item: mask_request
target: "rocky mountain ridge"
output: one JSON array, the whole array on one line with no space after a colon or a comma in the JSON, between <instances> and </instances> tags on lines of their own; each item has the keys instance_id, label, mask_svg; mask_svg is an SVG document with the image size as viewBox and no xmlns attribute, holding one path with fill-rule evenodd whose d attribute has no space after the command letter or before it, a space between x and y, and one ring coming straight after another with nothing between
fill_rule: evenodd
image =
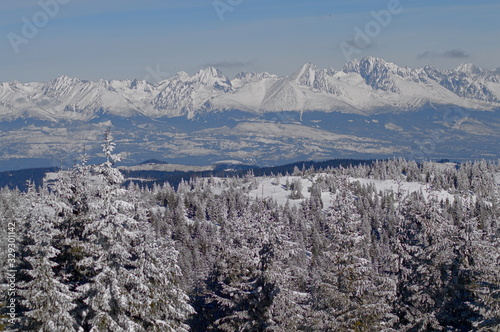
<instances>
[{"instance_id":1,"label":"rocky mountain ridge","mask_svg":"<svg viewBox=\"0 0 500 332\"><path fill-rule=\"evenodd\" d=\"M500 69L486 71L471 64L464 64L453 70L441 70L428 66L418 69L405 68L372 56L346 63L342 70L320 69L310 62L291 75L283 77L267 73L255 73L241 72L231 80L219 70L212 67L200 70L192 76L183 72L156 84L137 80L101 80L94 82L63 76L48 82L34 82L30 83L8 82L0 83L0 116L3 121L30 117L46 120L90 120L102 112L127 117L141 114L153 118L183 116L191 118L200 113L229 110L240 110L258 114L282 111L331 111L361 114L389 113L396 111L414 110L427 105L445 105L477 110L492 110L500 108Z\"/></svg>"}]
</instances>

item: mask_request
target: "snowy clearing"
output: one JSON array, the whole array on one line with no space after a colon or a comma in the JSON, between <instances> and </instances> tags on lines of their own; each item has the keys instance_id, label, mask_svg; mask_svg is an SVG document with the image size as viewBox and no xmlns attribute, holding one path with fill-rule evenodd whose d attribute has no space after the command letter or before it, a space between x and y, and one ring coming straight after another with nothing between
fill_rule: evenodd
<instances>
[{"instance_id":1,"label":"snowy clearing","mask_svg":"<svg viewBox=\"0 0 500 332\"><path fill-rule=\"evenodd\" d=\"M291 206L298 206L306 199L310 198L310 187L314 184L310 179L299 176L284 176L279 178L259 177L255 179L258 183L258 187L250 191L248 195L253 198L270 198L276 201L280 205L285 205L288 201ZM445 190L434 190L427 185L416 182L406 182L404 181L399 184L393 180L378 180L363 178L351 178L349 179L351 183L359 182L362 185L374 185L378 193L379 192L393 191L395 193L401 192L404 197L416 192L421 192L426 200L430 197L434 198L440 201L448 199L450 202L454 202L454 195ZM295 181L300 181L303 190L301 190L303 198L295 199L290 198L291 191L286 189L286 182L291 183ZM325 208L331 206L331 202L335 195L330 192L323 192L321 197ZM333 176L325 173L319 173L313 179L314 182L320 176Z\"/></svg>"}]
</instances>

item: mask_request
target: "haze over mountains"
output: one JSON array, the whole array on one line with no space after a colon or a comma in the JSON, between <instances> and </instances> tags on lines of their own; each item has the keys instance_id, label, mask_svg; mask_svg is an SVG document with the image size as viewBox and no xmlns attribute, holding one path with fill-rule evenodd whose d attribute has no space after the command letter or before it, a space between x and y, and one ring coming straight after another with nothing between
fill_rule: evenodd
<instances>
[{"instance_id":1,"label":"haze over mountains","mask_svg":"<svg viewBox=\"0 0 500 332\"><path fill-rule=\"evenodd\" d=\"M2 146L0 157L0 168L17 167L15 163L27 159L61 160L75 154L85 145L94 146L104 127L112 125L132 163L143 158L171 159L176 162L191 161L198 164L227 158L247 162L267 163L296 160L300 158L361 157L385 157L394 155L427 158L498 158L498 112L500 108L500 69L485 70L468 63L453 70L440 70L428 66L418 69L403 68L378 58L368 57L347 63L342 70L320 69L312 64L305 64L290 76L281 77L267 73L240 73L231 80L220 71L211 67L201 70L192 76L182 72L156 84L135 80L102 80L94 82L62 76L52 81L27 83L11 82L0 83L0 111ZM457 141L467 140L457 145Z\"/></svg>"}]
</instances>

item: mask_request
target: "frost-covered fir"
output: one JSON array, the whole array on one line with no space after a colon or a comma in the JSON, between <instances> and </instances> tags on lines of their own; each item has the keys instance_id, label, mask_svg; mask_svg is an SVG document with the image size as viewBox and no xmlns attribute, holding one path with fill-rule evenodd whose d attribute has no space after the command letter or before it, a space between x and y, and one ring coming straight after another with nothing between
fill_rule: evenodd
<instances>
[{"instance_id":1,"label":"frost-covered fir","mask_svg":"<svg viewBox=\"0 0 500 332\"><path fill-rule=\"evenodd\" d=\"M144 205L140 197L121 187L123 175L111 165L117 159L113 152L114 144L110 133L106 132L103 148L107 161L100 165L88 165L84 163L68 171L62 171L52 176L40 192L29 191L23 198L29 208L19 216L23 222L22 261L19 267L19 274L24 317L18 326L21 330L54 331L180 331L189 329L185 323L187 316L193 312L186 293L180 286L181 273L177 261L177 253L170 239L158 237L149 217L148 206Z\"/></svg>"}]
</instances>

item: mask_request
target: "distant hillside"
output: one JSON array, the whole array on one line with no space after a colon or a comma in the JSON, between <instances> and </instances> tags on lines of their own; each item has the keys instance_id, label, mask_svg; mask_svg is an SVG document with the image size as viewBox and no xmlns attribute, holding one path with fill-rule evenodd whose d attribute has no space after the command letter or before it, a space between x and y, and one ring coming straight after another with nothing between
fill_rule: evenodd
<instances>
[{"instance_id":1,"label":"distant hillside","mask_svg":"<svg viewBox=\"0 0 500 332\"><path fill-rule=\"evenodd\" d=\"M12 171L0 172L0 187L2 188L7 187L11 189L17 188L22 191L25 191L27 187L26 188L27 181L33 181L37 187L42 184L42 180L47 173L51 172L55 172L60 169L56 167L51 167L49 168L37 168L18 170Z\"/></svg>"},{"instance_id":2,"label":"distant hillside","mask_svg":"<svg viewBox=\"0 0 500 332\"><path fill-rule=\"evenodd\" d=\"M147 186L151 186L156 183L160 184L167 182L176 187L182 180L186 180L197 177L208 177L212 176L221 177L230 177L243 176L250 172L257 176L267 176L281 174L292 174L297 167L299 170L313 168L317 170L320 169L354 166L362 164L371 164L372 160L338 159L333 160L321 161L302 161L279 166L267 167L262 167L247 165L236 165L228 163L223 163L213 166L198 166L176 165L177 168L186 170L164 170L167 163L160 160L149 160L136 166L128 167L118 167L127 180L125 184L132 182ZM17 188L22 191L26 191L26 185L27 181L33 181L37 186L41 184L45 174L58 171L60 168L53 167L49 168L38 168L12 171L0 172L0 188L7 187L11 189ZM197 168L206 169L200 171L192 170Z\"/></svg>"}]
</instances>

